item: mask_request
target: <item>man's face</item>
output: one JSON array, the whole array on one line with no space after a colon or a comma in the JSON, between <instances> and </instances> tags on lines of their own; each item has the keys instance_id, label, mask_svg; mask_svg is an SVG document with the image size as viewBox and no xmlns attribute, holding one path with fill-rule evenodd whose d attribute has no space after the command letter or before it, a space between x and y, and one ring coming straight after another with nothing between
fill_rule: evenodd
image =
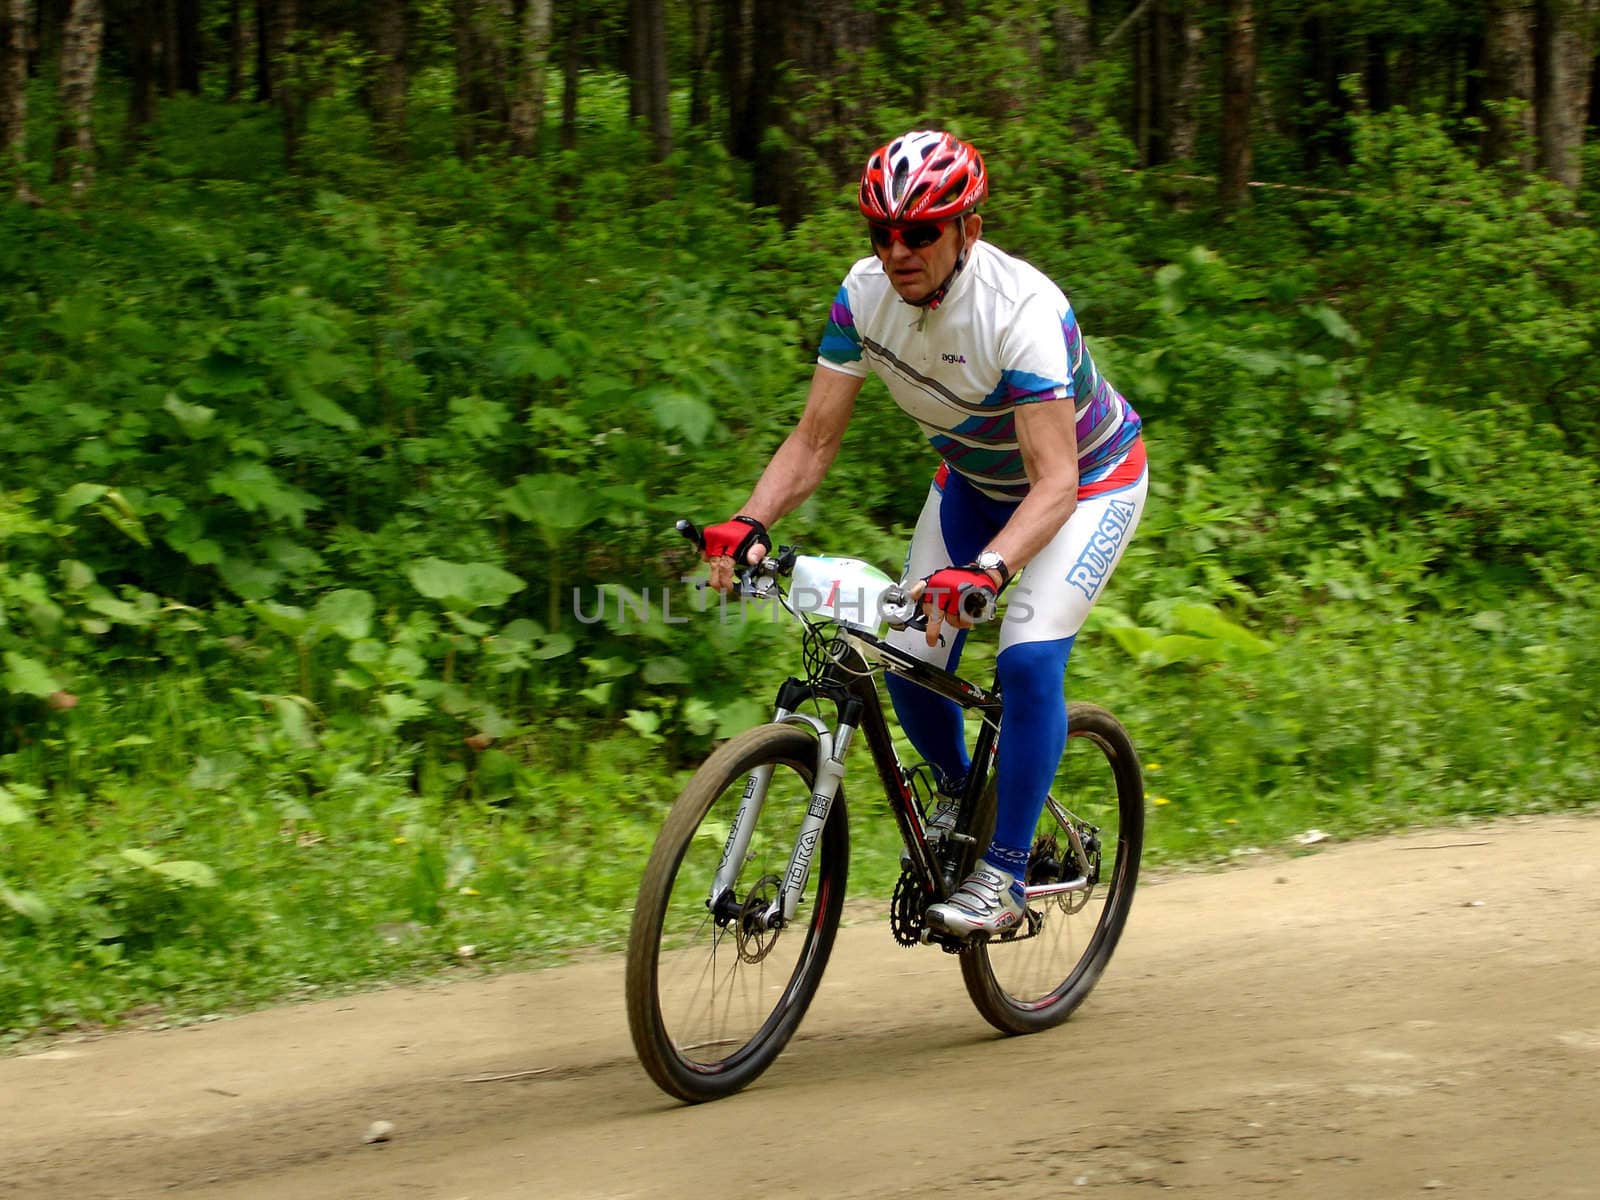
<instances>
[{"instance_id":1,"label":"man's face","mask_svg":"<svg viewBox=\"0 0 1600 1200\"><path fill-rule=\"evenodd\" d=\"M894 227L885 246L883 232L887 227L877 225L873 238L874 249L893 287L902 298L913 303L924 300L951 275L963 246L961 224L965 223L965 243L968 247L978 238L982 218L975 213L942 223L935 241L915 248L914 243L928 236L934 223L920 223Z\"/></svg>"}]
</instances>

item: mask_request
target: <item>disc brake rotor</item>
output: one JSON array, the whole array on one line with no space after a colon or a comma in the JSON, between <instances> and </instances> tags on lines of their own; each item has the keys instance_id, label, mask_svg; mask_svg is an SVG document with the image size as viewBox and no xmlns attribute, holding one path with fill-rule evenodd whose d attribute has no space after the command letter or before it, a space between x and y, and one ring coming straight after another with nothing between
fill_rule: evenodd
<instances>
[{"instance_id":1,"label":"disc brake rotor","mask_svg":"<svg viewBox=\"0 0 1600 1200\"><path fill-rule=\"evenodd\" d=\"M735 927L739 958L746 963L759 963L770 953L782 930L767 927L766 914L777 897L781 882L777 875L769 874L755 881L740 908Z\"/></svg>"}]
</instances>

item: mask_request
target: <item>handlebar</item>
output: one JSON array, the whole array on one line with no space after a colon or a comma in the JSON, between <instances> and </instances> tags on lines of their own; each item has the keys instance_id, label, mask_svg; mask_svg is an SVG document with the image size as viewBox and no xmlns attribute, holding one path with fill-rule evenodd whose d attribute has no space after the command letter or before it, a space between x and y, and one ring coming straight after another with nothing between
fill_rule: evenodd
<instances>
[{"instance_id":1,"label":"handlebar","mask_svg":"<svg viewBox=\"0 0 1600 1200\"><path fill-rule=\"evenodd\" d=\"M735 566L735 574L744 590L757 595L765 595L772 581L791 575L800 550L799 546L780 546L756 565L740 564ZM909 589L902 584L893 584L881 594L881 607L889 625L896 629L910 628L925 632L928 622L927 617L910 598ZM975 624L993 619L996 607L994 594L985 589L965 584L958 593L958 606L965 617ZM705 544L702 531L688 519L679 519L675 524L675 530L704 554Z\"/></svg>"}]
</instances>

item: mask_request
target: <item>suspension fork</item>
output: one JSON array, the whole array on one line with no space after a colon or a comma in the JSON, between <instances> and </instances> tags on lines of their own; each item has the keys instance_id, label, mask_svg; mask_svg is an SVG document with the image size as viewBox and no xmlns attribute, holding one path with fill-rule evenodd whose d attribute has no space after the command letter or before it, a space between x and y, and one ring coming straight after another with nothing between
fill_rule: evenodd
<instances>
[{"instance_id":1,"label":"suspension fork","mask_svg":"<svg viewBox=\"0 0 1600 1200\"><path fill-rule=\"evenodd\" d=\"M807 813L799 831L779 891L761 919L765 928L774 928L793 919L810 873L811 863L843 778L845 757L860 719L859 700L845 700L838 727L832 730L819 718L793 712L781 702L774 714L775 723L808 725L817 734L818 746L813 791ZM715 914L724 896L730 895L745 859L764 804L774 769L769 763L750 772L706 904Z\"/></svg>"},{"instance_id":2,"label":"suspension fork","mask_svg":"<svg viewBox=\"0 0 1600 1200\"><path fill-rule=\"evenodd\" d=\"M817 765L813 792L806 816L797 835L787 872L776 897L763 917L767 928L779 927L793 920L810 873L812 860L844 775L844 759L857 727L847 719L841 721L831 736L819 720L815 722L819 736ZM812 718L790 716L788 721L803 720L810 722Z\"/></svg>"},{"instance_id":3,"label":"suspension fork","mask_svg":"<svg viewBox=\"0 0 1600 1200\"><path fill-rule=\"evenodd\" d=\"M766 795L774 769L772 763L755 768L747 778L740 804L728 834L721 859L707 898L707 905L714 913L721 898L731 890L746 856ZM780 704L774 711L774 723L790 723L791 711ZM827 735L826 727L820 727L819 737Z\"/></svg>"}]
</instances>

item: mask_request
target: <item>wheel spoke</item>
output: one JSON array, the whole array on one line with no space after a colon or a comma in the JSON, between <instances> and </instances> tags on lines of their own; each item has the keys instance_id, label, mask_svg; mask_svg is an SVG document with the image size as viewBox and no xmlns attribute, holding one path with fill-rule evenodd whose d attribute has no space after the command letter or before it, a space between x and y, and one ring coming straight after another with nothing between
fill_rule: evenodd
<instances>
[{"instance_id":1,"label":"wheel spoke","mask_svg":"<svg viewBox=\"0 0 1600 1200\"><path fill-rule=\"evenodd\" d=\"M643 1063L663 1089L688 1100L708 1099L738 1089L767 1066L791 1036L819 981L838 919L848 852L842 800L837 803L813 862L813 897L832 881L827 905L804 905L793 924L769 929L761 916L776 899L800 825L811 802L815 741L797 729L765 726L726 744L692 779L669 818L642 884L630 946L628 981L630 1026ZM752 769L770 764L772 779L729 896L710 911L705 902Z\"/></svg>"},{"instance_id":2,"label":"wheel spoke","mask_svg":"<svg viewBox=\"0 0 1600 1200\"><path fill-rule=\"evenodd\" d=\"M962 954L963 973L974 1002L989 1021L1007 1032L1028 1032L1063 1021L1087 995L1112 952L1128 910L1142 839L1142 786L1133 747L1109 713L1091 706L1073 705L1069 719L1070 736L1054 788L1036 829L1027 883L1038 886L1084 878L1085 888L1030 899L1029 931L1010 939L996 939Z\"/></svg>"}]
</instances>

